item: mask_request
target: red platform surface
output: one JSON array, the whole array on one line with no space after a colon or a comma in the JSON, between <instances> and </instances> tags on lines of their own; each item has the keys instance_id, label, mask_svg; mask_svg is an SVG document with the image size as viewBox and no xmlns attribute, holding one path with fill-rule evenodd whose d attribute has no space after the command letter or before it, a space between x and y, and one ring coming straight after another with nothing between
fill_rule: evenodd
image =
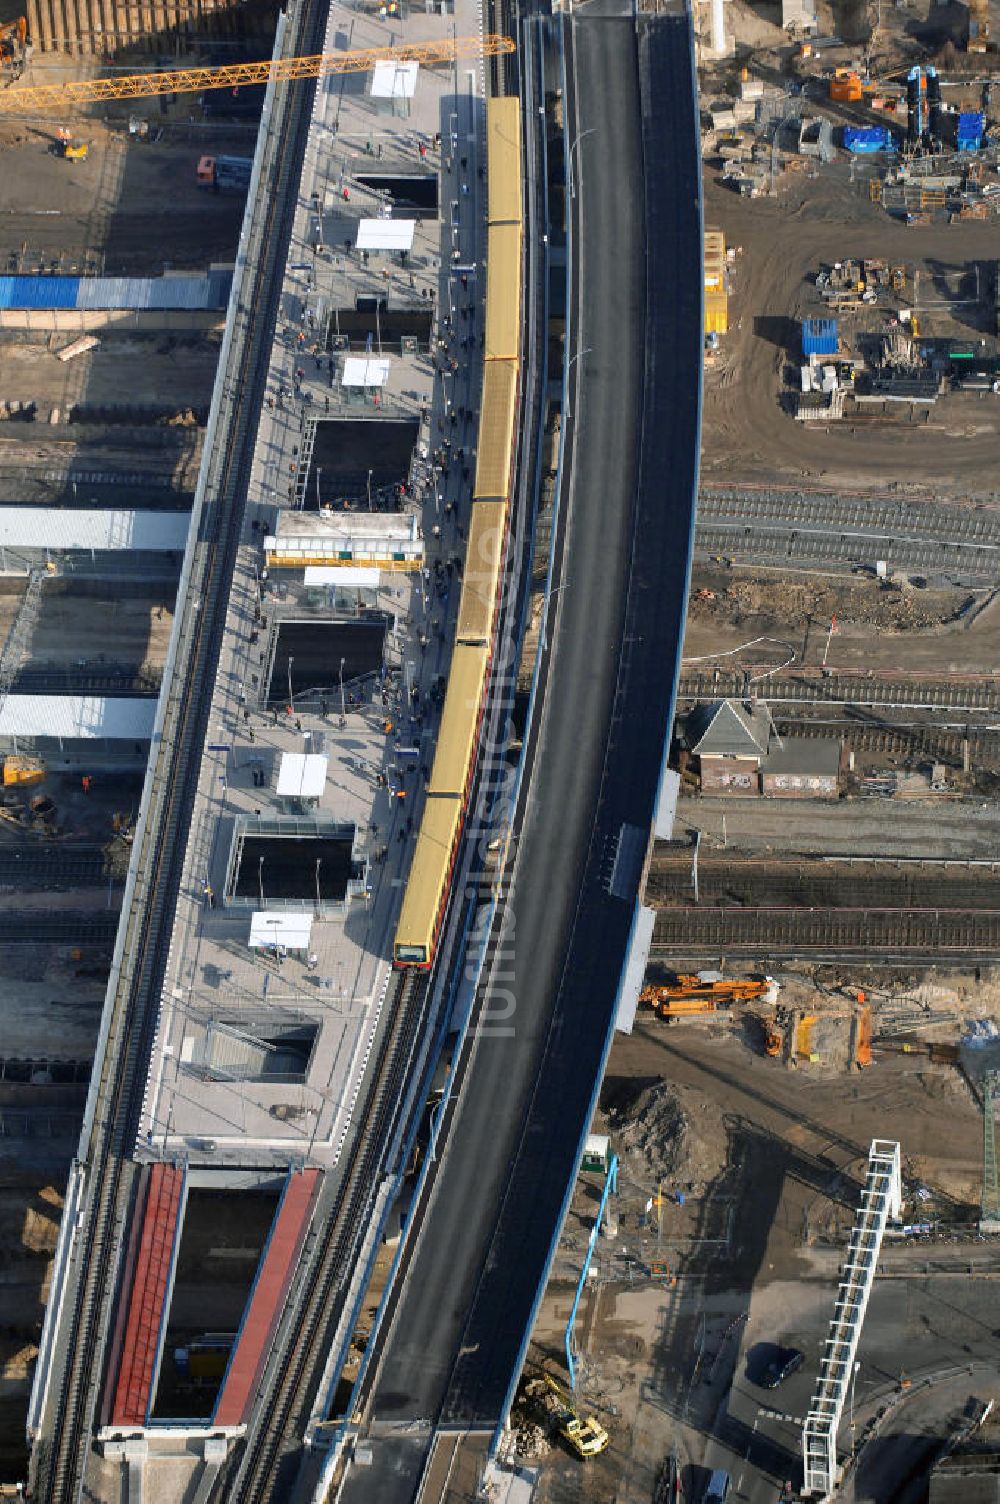
<instances>
[{"instance_id":1,"label":"red platform surface","mask_svg":"<svg viewBox=\"0 0 1000 1504\"><path fill-rule=\"evenodd\" d=\"M234 1352L218 1400L213 1420L214 1426L237 1426L244 1422L252 1400L257 1380L265 1362L307 1231L320 1174L318 1170L302 1170L289 1176L272 1228Z\"/></svg>"},{"instance_id":2,"label":"red platform surface","mask_svg":"<svg viewBox=\"0 0 1000 1504\"><path fill-rule=\"evenodd\" d=\"M114 1425L145 1425L151 1397L150 1393L166 1292L169 1279L184 1181L183 1170L158 1162L151 1168L143 1217L143 1226L129 1301L129 1310L111 1419Z\"/></svg>"}]
</instances>

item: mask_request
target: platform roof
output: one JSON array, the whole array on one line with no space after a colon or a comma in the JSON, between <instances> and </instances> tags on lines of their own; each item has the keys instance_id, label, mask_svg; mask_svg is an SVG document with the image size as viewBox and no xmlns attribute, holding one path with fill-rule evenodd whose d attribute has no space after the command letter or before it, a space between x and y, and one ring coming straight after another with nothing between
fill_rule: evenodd
<instances>
[{"instance_id":1,"label":"platform roof","mask_svg":"<svg viewBox=\"0 0 1000 1504\"><path fill-rule=\"evenodd\" d=\"M359 221L356 245L359 250L369 250L408 251L412 249L416 225L416 220L391 219L377 218Z\"/></svg>"},{"instance_id":2,"label":"platform roof","mask_svg":"<svg viewBox=\"0 0 1000 1504\"><path fill-rule=\"evenodd\" d=\"M12 694L8 696L0 709L0 738L25 737L49 737L68 740L93 740L102 739L138 741L151 739L157 702L152 698L113 698L98 696L49 696Z\"/></svg>"},{"instance_id":3,"label":"platform roof","mask_svg":"<svg viewBox=\"0 0 1000 1504\"><path fill-rule=\"evenodd\" d=\"M266 910L252 913L249 946L258 949L270 948L278 945L297 950L307 950L310 946L313 917L310 912Z\"/></svg>"},{"instance_id":4,"label":"platform roof","mask_svg":"<svg viewBox=\"0 0 1000 1504\"><path fill-rule=\"evenodd\" d=\"M385 386L388 381L392 362L387 358L361 356L353 357L347 355L344 359L341 380L341 386L367 389Z\"/></svg>"},{"instance_id":5,"label":"platform roof","mask_svg":"<svg viewBox=\"0 0 1000 1504\"><path fill-rule=\"evenodd\" d=\"M54 551L131 549L154 552L184 550L190 523L190 513L125 509L91 510L12 505L0 507L0 547L43 549Z\"/></svg>"},{"instance_id":6,"label":"platform roof","mask_svg":"<svg viewBox=\"0 0 1000 1504\"><path fill-rule=\"evenodd\" d=\"M370 89L371 97L393 99L412 98L416 91L419 66L418 62L396 62L388 60L377 62L373 70Z\"/></svg>"},{"instance_id":7,"label":"platform roof","mask_svg":"<svg viewBox=\"0 0 1000 1504\"><path fill-rule=\"evenodd\" d=\"M345 566L307 566L304 571L304 586L339 585L348 588L377 588L381 572L376 568L353 567Z\"/></svg>"},{"instance_id":8,"label":"platform roof","mask_svg":"<svg viewBox=\"0 0 1000 1504\"><path fill-rule=\"evenodd\" d=\"M320 798L324 790L327 775L328 759L327 755L313 754L283 753L280 760L276 791L278 796Z\"/></svg>"},{"instance_id":9,"label":"platform roof","mask_svg":"<svg viewBox=\"0 0 1000 1504\"><path fill-rule=\"evenodd\" d=\"M350 541L359 535L380 537L387 540L409 540L417 538L420 532L419 520L415 513L390 513L386 512L324 509L318 513L307 511L282 511L278 518L275 541L285 543L297 538L312 540L319 538ZM271 538L265 538L265 547L271 547Z\"/></svg>"}]
</instances>

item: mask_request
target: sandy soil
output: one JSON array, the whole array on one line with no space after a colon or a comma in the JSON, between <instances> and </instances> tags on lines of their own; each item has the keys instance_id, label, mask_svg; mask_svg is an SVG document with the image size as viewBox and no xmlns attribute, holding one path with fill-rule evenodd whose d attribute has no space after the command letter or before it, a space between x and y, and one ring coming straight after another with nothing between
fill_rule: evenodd
<instances>
[{"instance_id":1,"label":"sandy soil","mask_svg":"<svg viewBox=\"0 0 1000 1504\"><path fill-rule=\"evenodd\" d=\"M130 336L102 334L100 347L64 363L56 355L71 342L71 336L56 335L44 344L26 342L20 336L3 341L4 396L9 400L59 406L64 419L75 404L95 406L154 404L158 407L199 408L209 404L218 360L217 336L171 335Z\"/></svg>"},{"instance_id":2,"label":"sandy soil","mask_svg":"<svg viewBox=\"0 0 1000 1504\"><path fill-rule=\"evenodd\" d=\"M825 1241L839 1238L848 1224L871 1137L885 1134L887 1121L901 1126L908 1183L939 1189L943 1209L978 1198L981 1170L981 1115L954 1067L918 1065L908 1056L884 1057L862 1076L808 1068L792 1071L751 1051L728 1034L642 1018L633 1036L614 1040L601 1104L620 1104L611 1121L600 1114L594 1130L612 1127L612 1144L625 1152L614 1234L597 1245L596 1276L584 1296L576 1330L581 1372L580 1407L597 1415L612 1435L609 1452L581 1467L556 1444L541 1457L543 1503L646 1504L673 1446L684 1459L701 1459L713 1417L702 1406L727 1385L724 1371L739 1349L740 1322L753 1289L755 1301L829 1260L831 1278L838 1257ZM582 1177L535 1331L528 1364L563 1375L562 1345L572 1288L597 1204L597 1177ZM666 1090L673 1098L685 1124L670 1176L660 1181L645 1138L650 1102ZM684 1402L684 1385L698 1343L705 1352L706 1388ZM668 1159L678 1135L668 1126L664 1139ZM674 1199L682 1183L687 1189L683 1208Z\"/></svg>"},{"instance_id":3,"label":"sandy soil","mask_svg":"<svg viewBox=\"0 0 1000 1504\"><path fill-rule=\"evenodd\" d=\"M741 247L721 365L706 382L702 469L704 481L798 480L856 489L885 485L886 474L915 486L932 484L937 495L995 495L991 472L1000 456L1000 403L952 395L937 405L929 422L918 426L802 425L778 406L786 368L795 358L796 329L792 321L818 310L808 280L822 264L850 256L882 257L894 261L936 263L953 270L968 262L995 259L996 226L984 221L910 228L889 218L848 182L848 166L835 163L813 180L797 176L773 199L743 200L706 172L706 223L724 228L728 245ZM884 314L872 313L872 327L882 326Z\"/></svg>"},{"instance_id":4,"label":"sandy soil","mask_svg":"<svg viewBox=\"0 0 1000 1504\"><path fill-rule=\"evenodd\" d=\"M49 152L58 120L50 128L33 125L2 126L4 171L0 202L0 263L6 271L9 256L15 256L24 270L103 271L109 275L156 275L168 267L203 268L210 262L233 259L245 202L240 195L204 193L194 180L198 157L206 151L252 154L255 132L251 129L217 129L200 124L175 128L168 138L154 144L129 143L127 130L111 129L95 119L75 123L75 135L91 144L87 162L67 163Z\"/></svg>"},{"instance_id":5,"label":"sandy soil","mask_svg":"<svg viewBox=\"0 0 1000 1504\"><path fill-rule=\"evenodd\" d=\"M1000 671L1000 598L966 591L917 589L905 581L890 584L864 579L783 578L778 589L775 576L754 575L751 571L698 571L694 579L684 645L684 663L719 656L728 667L741 661L757 664L784 663L792 652L795 666L818 666L823 660L831 620L836 616L836 629L829 646L827 664L831 667L970 674ZM716 599L698 598L699 589L712 591ZM753 642L760 637L773 638L769 643ZM751 642L743 654L732 651Z\"/></svg>"},{"instance_id":6,"label":"sandy soil","mask_svg":"<svg viewBox=\"0 0 1000 1504\"><path fill-rule=\"evenodd\" d=\"M82 596L69 594L53 594L43 597L43 605L30 641L29 660L34 667L83 663L95 665L100 663L159 666L164 662L173 619L173 602L155 603L150 601Z\"/></svg>"}]
</instances>

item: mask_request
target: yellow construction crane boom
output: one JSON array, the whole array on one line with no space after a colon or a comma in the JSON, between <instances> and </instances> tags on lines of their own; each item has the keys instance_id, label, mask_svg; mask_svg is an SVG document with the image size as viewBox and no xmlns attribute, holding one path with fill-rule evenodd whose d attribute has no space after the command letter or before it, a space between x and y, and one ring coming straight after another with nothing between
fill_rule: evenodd
<instances>
[{"instance_id":1,"label":"yellow construction crane boom","mask_svg":"<svg viewBox=\"0 0 1000 1504\"><path fill-rule=\"evenodd\" d=\"M0 93L0 114L61 111L71 105L160 96L173 93L200 92L278 81L289 81L327 75L367 71L379 63L416 63L425 66L483 56L490 57L514 52L516 44L506 36L489 34L444 39L437 41L213 67L186 68L48 85L13 86Z\"/></svg>"}]
</instances>

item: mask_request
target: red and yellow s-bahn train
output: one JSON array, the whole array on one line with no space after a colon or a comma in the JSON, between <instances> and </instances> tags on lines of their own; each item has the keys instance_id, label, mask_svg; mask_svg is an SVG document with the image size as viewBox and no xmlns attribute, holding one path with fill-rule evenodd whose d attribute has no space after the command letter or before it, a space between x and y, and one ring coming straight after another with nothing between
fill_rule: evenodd
<instances>
[{"instance_id":1,"label":"red and yellow s-bahn train","mask_svg":"<svg viewBox=\"0 0 1000 1504\"><path fill-rule=\"evenodd\" d=\"M393 958L396 968L430 969L446 908L474 774L480 729L489 684L511 503L520 378L522 231L521 121L518 98L490 98L487 109L488 225L486 313L483 384L474 488L453 655L428 791L395 938Z\"/></svg>"}]
</instances>

